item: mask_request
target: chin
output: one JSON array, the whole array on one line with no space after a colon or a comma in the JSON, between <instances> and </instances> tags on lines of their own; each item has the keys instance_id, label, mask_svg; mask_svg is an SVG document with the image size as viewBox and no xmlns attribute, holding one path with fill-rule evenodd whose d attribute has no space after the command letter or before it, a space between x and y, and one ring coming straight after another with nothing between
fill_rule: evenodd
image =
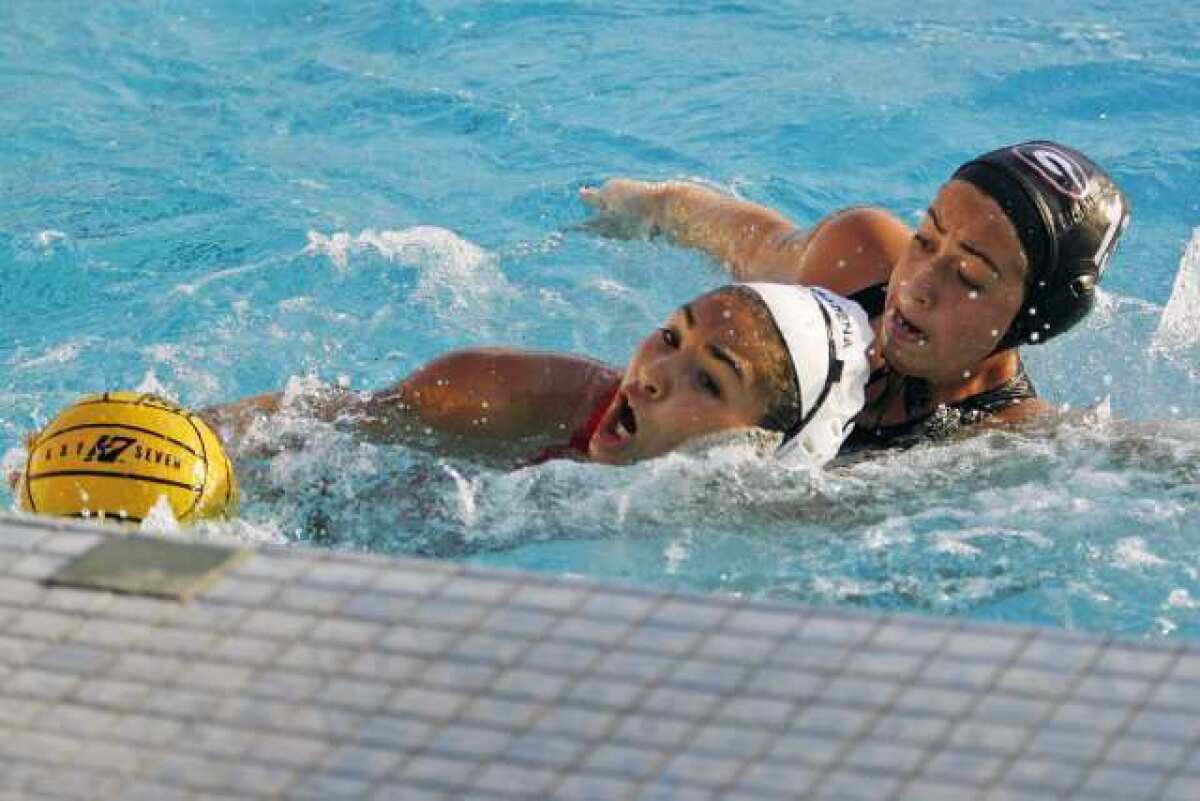
<instances>
[{"instance_id":1,"label":"chin","mask_svg":"<svg viewBox=\"0 0 1200 801\"><path fill-rule=\"evenodd\" d=\"M638 460L636 455L628 452L599 449L593 447L589 449L589 458L592 463L614 466L630 464Z\"/></svg>"},{"instance_id":2,"label":"chin","mask_svg":"<svg viewBox=\"0 0 1200 801\"><path fill-rule=\"evenodd\" d=\"M915 363L913 359L901 349L894 347L892 342L884 341L881 351L886 363L896 371L904 375L920 376L922 371L919 362Z\"/></svg>"}]
</instances>

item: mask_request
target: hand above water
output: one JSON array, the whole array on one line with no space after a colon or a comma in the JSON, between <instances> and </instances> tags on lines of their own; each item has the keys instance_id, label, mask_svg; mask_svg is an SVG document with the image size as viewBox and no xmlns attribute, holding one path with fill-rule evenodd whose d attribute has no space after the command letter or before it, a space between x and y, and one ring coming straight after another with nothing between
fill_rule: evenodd
<instances>
[{"instance_id":1,"label":"hand above water","mask_svg":"<svg viewBox=\"0 0 1200 801\"><path fill-rule=\"evenodd\" d=\"M587 227L603 235L625 238L650 235L658 231L662 207L663 191L667 184L660 182L650 182L625 178L615 178L605 181L600 187L584 187L579 190L580 200L600 213L588 223Z\"/></svg>"}]
</instances>

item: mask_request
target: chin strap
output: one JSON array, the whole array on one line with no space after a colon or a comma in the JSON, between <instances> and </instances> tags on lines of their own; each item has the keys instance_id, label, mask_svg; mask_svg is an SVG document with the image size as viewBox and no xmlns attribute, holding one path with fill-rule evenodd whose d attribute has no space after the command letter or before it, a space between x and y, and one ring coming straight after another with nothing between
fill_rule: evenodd
<instances>
[{"instance_id":1,"label":"chin strap","mask_svg":"<svg viewBox=\"0 0 1200 801\"><path fill-rule=\"evenodd\" d=\"M828 350L828 368L823 386L817 398L806 414L786 432L781 445L790 441L809 423L821 408L834 385L842 378L844 367L843 361L837 358L837 353L832 320L823 303L818 302L817 305L823 318L826 330Z\"/></svg>"}]
</instances>

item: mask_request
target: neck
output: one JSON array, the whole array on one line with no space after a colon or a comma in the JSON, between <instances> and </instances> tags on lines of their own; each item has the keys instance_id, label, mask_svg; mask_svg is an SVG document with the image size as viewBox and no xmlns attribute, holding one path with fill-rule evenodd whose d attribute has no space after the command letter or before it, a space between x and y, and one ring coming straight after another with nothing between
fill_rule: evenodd
<instances>
[{"instance_id":1,"label":"neck","mask_svg":"<svg viewBox=\"0 0 1200 801\"><path fill-rule=\"evenodd\" d=\"M1019 354L1016 348L1008 348L992 354L983 360L971 373L970 377L942 382L930 382L931 395L933 405L953 403L994 388L1006 382L1018 374L1021 364Z\"/></svg>"}]
</instances>

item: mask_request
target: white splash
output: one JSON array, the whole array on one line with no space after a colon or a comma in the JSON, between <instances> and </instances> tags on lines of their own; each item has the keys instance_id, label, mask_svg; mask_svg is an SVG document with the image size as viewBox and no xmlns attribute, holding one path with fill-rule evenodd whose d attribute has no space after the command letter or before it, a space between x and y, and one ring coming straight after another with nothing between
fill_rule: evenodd
<instances>
[{"instance_id":1,"label":"white splash","mask_svg":"<svg viewBox=\"0 0 1200 801\"><path fill-rule=\"evenodd\" d=\"M1117 542L1113 553L1114 565L1121 568L1157 567L1167 564L1165 560L1149 551L1145 540L1140 537L1128 537Z\"/></svg>"},{"instance_id":2,"label":"white splash","mask_svg":"<svg viewBox=\"0 0 1200 801\"><path fill-rule=\"evenodd\" d=\"M148 369L139 384L134 388L136 392L156 395L174 402L178 402L178 398L160 380L153 369Z\"/></svg>"},{"instance_id":3,"label":"white splash","mask_svg":"<svg viewBox=\"0 0 1200 801\"><path fill-rule=\"evenodd\" d=\"M632 295L634 291L618 281L605 278L600 278L588 282L588 286L603 294L613 297L626 297Z\"/></svg>"},{"instance_id":4,"label":"white splash","mask_svg":"<svg viewBox=\"0 0 1200 801\"><path fill-rule=\"evenodd\" d=\"M209 284L268 267L274 263L274 259L267 259L262 261L235 266L206 273L195 281L177 284L171 291L176 294L190 296L194 295Z\"/></svg>"},{"instance_id":5,"label":"white splash","mask_svg":"<svg viewBox=\"0 0 1200 801\"><path fill-rule=\"evenodd\" d=\"M413 298L444 310L460 311L476 307L498 294L508 294L513 291L499 268L496 256L449 230L433 226L417 226L401 230L364 230L356 236L343 232L336 232L328 236L315 231L308 232L308 243L301 254L311 256L326 256L340 273L350 273L350 260L353 255L368 250L373 250L390 261L414 268L418 271L419 279Z\"/></svg>"},{"instance_id":6,"label":"white splash","mask_svg":"<svg viewBox=\"0 0 1200 801\"><path fill-rule=\"evenodd\" d=\"M1195 609L1200 608L1200 601L1193 597L1187 589L1181 588L1177 588L1170 592L1166 601L1166 606L1171 608L1188 609Z\"/></svg>"},{"instance_id":7,"label":"white splash","mask_svg":"<svg viewBox=\"0 0 1200 801\"><path fill-rule=\"evenodd\" d=\"M61 231L51 229L47 229L39 232L36 236L36 241L39 246L47 249L53 247L55 243L62 241L66 241L68 238L67 234Z\"/></svg>"},{"instance_id":8,"label":"white splash","mask_svg":"<svg viewBox=\"0 0 1200 801\"><path fill-rule=\"evenodd\" d=\"M77 359L82 349L81 344L76 342L69 342L51 348L41 355L17 364L17 369L30 369L70 362Z\"/></svg>"},{"instance_id":9,"label":"white splash","mask_svg":"<svg viewBox=\"0 0 1200 801\"><path fill-rule=\"evenodd\" d=\"M465 526L474 526L478 521L479 517L477 499L479 491L478 482L467 478L446 463L441 466L454 482L456 489L455 497L457 502L459 518Z\"/></svg>"},{"instance_id":10,"label":"white splash","mask_svg":"<svg viewBox=\"0 0 1200 801\"><path fill-rule=\"evenodd\" d=\"M688 547L683 543L677 540L673 540L668 543L663 552L663 556L665 561L664 570L667 574L672 575L677 574L680 567L687 559L689 555Z\"/></svg>"},{"instance_id":11,"label":"white splash","mask_svg":"<svg viewBox=\"0 0 1200 801\"><path fill-rule=\"evenodd\" d=\"M175 516L166 495L159 495L156 501L140 524L139 529L143 531L163 532L176 533L180 531L180 525Z\"/></svg>"},{"instance_id":12,"label":"white splash","mask_svg":"<svg viewBox=\"0 0 1200 801\"><path fill-rule=\"evenodd\" d=\"M1163 312L1154 340L1156 346L1164 348L1176 348L1200 344L1200 227L1193 232L1192 238L1181 261L1170 297Z\"/></svg>"}]
</instances>

